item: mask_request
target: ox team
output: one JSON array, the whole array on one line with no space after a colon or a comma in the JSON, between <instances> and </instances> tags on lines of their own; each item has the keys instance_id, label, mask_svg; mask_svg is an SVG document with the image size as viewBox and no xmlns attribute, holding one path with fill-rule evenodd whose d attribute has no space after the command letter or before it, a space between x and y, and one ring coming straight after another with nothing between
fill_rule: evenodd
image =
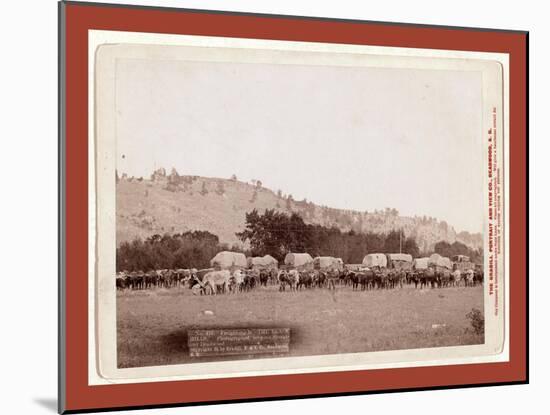
<instances>
[{"instance_id":1,"label":"ox team","mask_svg":"<svg viewBox=\"0 0 550 415\"><path fill-rule=\"evenodd\" d=\"M118 290L130 289L134 290L154 288L188 287L196 294L219 294L251 291L258 286L278 285L279 291L295 291L304 289L323 288L334 290L338 286L351 286L353 290L392 289L412 285L416 288L439 288L459 286L471 287L482 284L484 279L483 266L471 263L467 256L457 255L451 259L435 254L429 257L413 259L409 254L367 254L361 264L344 264L341 259L326 256L313 258L308 253L290 253L286 255L283 265L279 266L278 261L269 255L262 257L246 257L241 253L224 251L217 254L210 262L212 268L202 269L172 269L127 272L123 271L116 274L116 286Z\"/></svg>"}]
</instances>

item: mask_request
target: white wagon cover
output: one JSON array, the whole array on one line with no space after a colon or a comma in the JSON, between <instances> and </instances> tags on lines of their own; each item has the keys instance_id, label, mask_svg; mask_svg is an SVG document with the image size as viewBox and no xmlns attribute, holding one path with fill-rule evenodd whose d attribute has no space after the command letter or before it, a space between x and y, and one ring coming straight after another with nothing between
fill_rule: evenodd
<instances>
[{"instance_id":1,"label":"white wagon cover","mask_svg":"<svg viewBox=\"0 0 550 415\"><path fill-rule=\"evenodd\" d=\"M313 266L313 259L310 254L306 253L288 253L285 257L284 264L293 267L304 267Z\"/></svg>"},{"instance_id":2,"label":"white wagon cover","mask_svg":"<svg viewBox=\"0 0 550 415\"><path fill-rule=\"evenodd\" d=\"M387 255L389 260L392 261L412 262L414 260L413 259L412 255L408 254L398 253L394 253L396 254L389 254Z\"/></svg>"},{"instance_id":3,"label":"white wagon cover","mask_svg":"<svg viewBox=\"0 0 550 415\"><path fill-rule=\"evenodd\" d=\"M266 268L277 268L278 266L278 261L273 257L269 255L266 255L262 257L248 257L247 260L247 264L249 268L255 267Z\"/></svg>"},{"instance_id":4,"label":"white wagon cover","mask_svg":"<svg viewBox=\"0 0 550 415\"><path fill-rule=\"evenodd\" d=\"M262 257L263 263L264 261L265 266L272 267L278 267L278 260L272 256L270 255L265 255Z\"/></svg>"},{"instance_id":5,"label":"white wagon cover","mask_svg":"<svg viewBox=\"0 0 550 415\"><path fill-rule=\"evenodd\" d=\"M379 267L383 268L387 267L387 258L385 254L379 253L373 253L365 256L363 260L362 264L369 268L375 267Z\"/></svg>"},{"instance_id":6,"label":"white wagon cover","mask_svg":"<svg viewBox=\"0 0 550 415\"><path fill-rule=\"evenodd\" d=\"M243 268L247 268L247 261L246 256L242 253L227 251L220 252L210 261L211 267L222 269L226 269L234 267Z\"/></svg>"},{"instance_id":7,"label":"white wagon cover","mask_svg":"<svg viewBox=\"0 0 550 415\"><path fill-rule=\"evenodd\" d=\"M429 258L429 265L433 265L437 267L443 267L448 269L452 269L452 264L449 258L445 257L442 256L436 253L433 253Z\"/></svg>"},{"instance_id":8,"label":"white wagon cover","mask_svg":"<svg viewBox=\"0 0 550 415\"><path fill-rule=\"evenodd\" d=\"M314 257L314 265L316 269L330 269L339 270L343 269L343 262L341 258L337 258L329 256Z\"/></svg>"},{"instance_id":9,"label":"white wagon cover","mask_svg":"<svg viewBox=\"0 0 550 415\"><path fill-rule=\"evenodd\" d=\"M413 265L416 270L424 270L428 268L430 258L426 257L422 258L418 258L414 259Z\"/></svg>"}]
</instances>

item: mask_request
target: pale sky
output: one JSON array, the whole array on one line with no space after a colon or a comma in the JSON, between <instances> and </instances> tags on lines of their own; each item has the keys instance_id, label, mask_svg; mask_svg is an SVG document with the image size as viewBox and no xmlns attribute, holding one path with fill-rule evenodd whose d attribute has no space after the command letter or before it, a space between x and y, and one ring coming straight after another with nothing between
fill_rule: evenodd
<instances>
[{"instance_id":1,"label":"pale sky","mask_svg":"<svg viewBox=\"0 0 550 415\"><path fill-rule=\"evenodd\" d=\"M305 198L317 204L362 211L389 207L398 209L401 215L429 215L446 221L458 231L482 232L483 219L482 110L481 74L476 72L319 66L138 60L121 60L117 64L117 169L130 175L148 177L157 167L175 167L180 174L227 178L235 173L240 181L261 180L264 186L291 195L297 200Z\"/></svg>"}]
</instances>

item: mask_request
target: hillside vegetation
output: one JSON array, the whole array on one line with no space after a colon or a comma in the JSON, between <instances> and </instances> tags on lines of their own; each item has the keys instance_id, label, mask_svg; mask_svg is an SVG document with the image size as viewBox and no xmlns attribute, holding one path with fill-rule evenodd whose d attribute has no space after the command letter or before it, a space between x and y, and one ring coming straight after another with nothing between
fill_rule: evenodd
<instances>
[{"instance_id":1,"label":"hillside vegetation","mask_svg":"<svg viewBox=\"0 0 550 415\"><path fill-rule=\"evenodd\" d=\"M178 233L189 231L208 231L218 236L220 241L229 245L241 244L235 233L244 230L246 213L256 209L260 212L270 209L287 213L297 213L308 223L321 225L328 228L335 227L345 232L352 230L361 233L388 233L402 228L405 237L414 237L421 251L432 251L438 241L452 242L459 241L473 248L482 247L482 234L457 233L452 226L435 218L423 216L408 217L399 215L397 210L388 208L382 211L364 212L319 206L307 201L296 201L291 196L265 188L259 181L250 184L233 179L210 178L195 176L180 176L174 169L170 175L160 168L149 179L117 177L116 213L117 217L117 245L138 238L144 239L155 234Z\"/></svg>"}]
</instances>

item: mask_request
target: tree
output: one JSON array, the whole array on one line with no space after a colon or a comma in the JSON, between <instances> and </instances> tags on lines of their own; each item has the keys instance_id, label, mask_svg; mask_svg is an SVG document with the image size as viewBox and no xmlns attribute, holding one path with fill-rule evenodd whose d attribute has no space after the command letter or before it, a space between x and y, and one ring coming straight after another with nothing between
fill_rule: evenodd
<instances>
[{"instance_id":1,"label":"tree","mask_svg":"<svg viewBox=\"0 0 550 415\"><path fill-rule=\"evenodd\" d=\"M402 252L408 254L410 254L413 258L417 258L420 254L420 250L414 237L407 237L404 242Z\"/></svg>"},{"instance_id":2,"label":"tree","mask_svg":"<svg viewBox=\"0 0 550 415\"><path fill-rule=\"evenodd\" d=\"M270 209L266 210L263 215L255 209L245 215L245 229L241 232L235 234L242 242L250 242L251 254L260 256L268 254L272 255L281 261L288 252L304 252L310 244L310 228L306 225L301 217L297 214L290 215Z\"/></svg>"},{"instance_id":3,"label":"tree","mask_svg":"<svg viewBox=\"0 0 550 415\"><path fill-rule=\"evenodd\" d=\"M207 194L208 194L208 190L206 184L205 180L204 182L203 180L201 189L200 194L204 196Z\"/></svg>"},{"instance_id":4,"label":"tree","mask_svg":"<svg viewBox=\"0 0 550 415\"><path fill-rule=\"evenodd\" d=\"M369 253L373 253L384 252L385 248L384 248L386 237L382 234L372 232L368 232L365 237L367 249Z\"/></svg>"},{"instance_id":5,"label":"tree","mask_svg":"<svg viewBox=\"0 0 550 415\"><path fill-rule=\"evenodd\" d=\"M305 252L310 245L311 239L310 228L306 225L301 216L296 213L292 213L289 219L288 224L288 229L287 234L290 240L288 248L288 252Z\"/></svg>"},{"instance_id":6,"label":"tree","mask_svg":"<svg viewBox=\"0 0 550 415\"><path fill-rule=\"evenodd\" d=\"M167 234L162 235L156 234L144 240L136 239L131 242L123 242L116 251L116 268L118 272L124 270L131 271L145 271L157 269L192 268L205 268L209 266L209 261L222 247L217 236L206 231L194 231L171 235Z\"/></svg>"},{"instance_id":7,"label":"tree","mask_svg":"<svg viewBox=\"0 0 550 415\"><path fill-rule=\"evenodd\" d=\"M393 230L385 237L384 248L383 252L388 253L399 253L402 248L403 236L401 231Z\"/></svg>"},{"instance_id":8,"label":"tree","mask_svg":"<svg viewBox=\"0 0 550 415\"><path fill-rule=\"evenodd\" d=\"M286 202L286 206L287 210L291 210L292 208L293 197L290 193L287 197Z\"/></svg>"},{"instance_id":9,"label":"tree","mask_svg":"<svg viewBox=\"0 0 550 415\"><path fill-rule=\"evenodd\" d=\"M221 196L222 195L225 193L225 188L223 180L219 180L218 182L217 180L216 193Z\"/></svg>"},{"instance_id":10,"label":"tree","mask_svg":"<svg viewBox=\"0 0 550 415\"><path fill-rule=\"evenodd\" d=\"M252 255L261 255L269 254L281 261L288 252L307 252L314 256L332 256L342 258L345 263L360 263L367 252L399 252L399 231L393 231L386 235L378 233L363 233L354 231L344 232L335 227L328 228L318 224L306 224L301 216L296 213L286 213L273 210L266 210L262 215L255 209L246 214L245 227L243 231L236 234L239 239L250 244ZM402 252L408 253L417 258L419 249L413 237L405 238L402 234Z\"/></svg>"},{"instance_id":11,"label":"tree","mask_svg":"<svg viewBox=\"0 0 550 415\"><path fill-rule=\"evenodd\" d=\"M456 255L464 255L469 256L471 261L475 263L482 263L483 259L483 253L482 249L475 249L471 248L463 243L456 241L451 244L445 241L439 241L434 246L434 252L439 254L445 257L451 258Z\"/></svg>"}]
</instances>

